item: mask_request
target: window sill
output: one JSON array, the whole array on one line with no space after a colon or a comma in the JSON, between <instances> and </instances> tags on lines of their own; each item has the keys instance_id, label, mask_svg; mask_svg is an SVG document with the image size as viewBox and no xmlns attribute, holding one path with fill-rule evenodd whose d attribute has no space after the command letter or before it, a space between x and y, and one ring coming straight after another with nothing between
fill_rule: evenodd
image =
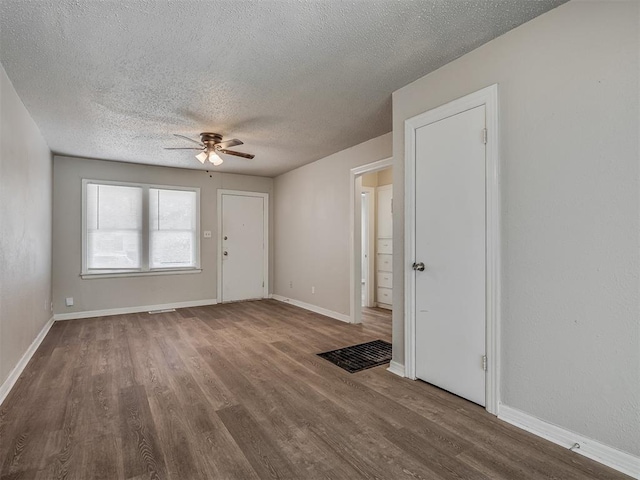
<instances>
[{"instance_id":1,"label":"window sill","mask_svg":"<svg viewBox=\"0 0 640 480\"><path fill-rule=\"evenodd\" d=\"M174 275L197 274L202 272L202 268L191 268L187 269L156 270L148 271L140 271L120 272L98 273L83 273L79 275L83 279L98 279L111 278L134 277L156 276L165 275Z\"/></svg>"}]
</instances>

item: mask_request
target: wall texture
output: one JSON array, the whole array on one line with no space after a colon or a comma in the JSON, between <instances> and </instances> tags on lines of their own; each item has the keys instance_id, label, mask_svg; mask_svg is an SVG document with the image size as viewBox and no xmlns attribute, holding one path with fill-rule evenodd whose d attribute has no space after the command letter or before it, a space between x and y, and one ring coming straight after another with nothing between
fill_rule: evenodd
<instances>
[{"instance_id":1,"label":"wall texture","mask_svg":"<svg viewBox=\"0 0 640 480\"><path fill-rule=\"evenodd\" d=\"M378 172L374 172L372 173L367 173L362 175L361 178L361 183L363 187L377 187L378 185Z\"/></svg>"},{"instance_id":2,"label":"wall texture","mask_svg":"<svg viewBox=\"0 0 640 480\"><path fill-rule=\"evenodd\" d=\"M499 83L503 231L502 376L502 402L539 418L635 455L640 454L640 429L639 243L639 4L635 2L570 2L512 31L394 93L394 202L399 212L404 208L404 120L494 83ZM394 360L404 364L403 283L403 216L395 215L394 232Z\"/></svg>"},{"instance_id":3,"label":"wall texture","mask_svg":"<svg viewBox=\"0 0 640 480\"><path fill-rule=\"evenodd\" d=\"M391 184L393 183L393 169L394 168L390 167L383 170L376 172L377 178L377 185L380 186Z\"/></svg>"},{"instance_id":4,"label":"wall texture","mask_svg":"<svg viewBox=\"0 0 640 480\"><path fill-rule=\"evenodd\" d=\"M392 148L389 133L276 177L275 182L276 197L275 208L275 294L307 303L346 315L350 313L350 220L349 215L350 169L390 157ZM311 293L311 286L315 286L315 294Z\"/></svg>"},{"instance_id":5,"label":"wall texture","mask_svg":"<svg viewBox=\"0 0 640 480\"><path fill-rule=\"evenodd\" d=\"M270 221L273 217L273 180L269 178L233 174L207 173L203 171L140 165L107 161L54 156L53 243L53 290L54 310L56 314L214 299L217 295L217 189L226 189L270 193ZM195 186L201 189L201 263L202 273L195 274L86 279L81 279L81 184L83 178L102 180L116 180L165 185ZM65 297L74 297L74 307L65 307ZM205 229L212 231L212 238L202 238L202 233ZM273 252L273 234L269 245ZM270 266L273 257L270 253Z\"/></svg>"},{"instance_id":6,"label":"wall texture","mask_svg":"<svg viewBox=\"0 0 640 480\"><path fill-rule=\"evenodd\" d=\"M51 316L50 308L51 290L51 241L52 163L50 151L34 122L15 91L3 68L0 65L0 385L4 382Z\"/></svg>"},{"instance_id":7,"label":"wall texture","mask_svg":"<svg viewBox=\"0 0 640 480\"><path fill-rule=\"evenodd\" d=\"M382 170L376 172L370 173L366 173L361 176L362 180L362 187L374 187L388 185L393 183L393 167L389 167Z\"/></svg>"}]
</instances>

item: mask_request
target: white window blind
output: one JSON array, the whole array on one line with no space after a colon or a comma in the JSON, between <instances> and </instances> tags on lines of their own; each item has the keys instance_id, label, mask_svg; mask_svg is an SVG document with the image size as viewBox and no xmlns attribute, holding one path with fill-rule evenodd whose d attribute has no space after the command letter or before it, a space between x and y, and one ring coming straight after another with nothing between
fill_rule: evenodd
<instances>
[{"instance_id":1,"label":"white window blind","mask_svg":"<svg viewBox=\"0 0 640 480\"><path fill-rule=\"evenodd\" d=\"M195 267L196 263L197 228L197 196L195 191L176 190L153 188L149 188L150 247L150 269L158 268Z\"/></svg>"},{"instance_id":2,"label":"white window blind","mask_svg":"<svg viewBox=\"0 0 640 480\"><path fill-rule=\"evenodd\" d=\"M155 275L200 272L199 215L200 188L105 181L83 179L83 253L82 278L100 276Z\"/></svg>"},{"instance_id":3,"label":"white window blind","mask_svg":"<svg viewBox=\"0 0 640 480\"><path fill-rule=\"evenodd\" d=\"M87 184L86 197L86 231L87 239L86 252L87 270L124 270L139 269L141 265L142 217L142 188L138 187L94 184Z\"/></svg>"}]
</instances>

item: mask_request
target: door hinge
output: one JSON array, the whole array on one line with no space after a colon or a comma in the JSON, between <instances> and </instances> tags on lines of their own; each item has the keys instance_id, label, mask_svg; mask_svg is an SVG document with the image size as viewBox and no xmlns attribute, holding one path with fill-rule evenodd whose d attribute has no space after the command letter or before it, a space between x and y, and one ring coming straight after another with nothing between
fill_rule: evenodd
<instances>
[{"instance_id":1,"label":"door hinge","mask_svg":"<svg viewBox=\"0 0 640 480\"><path fill-rule=\"evenodd\" d=\"M482 131L482 135L483 143L486 144L487 144L488 140L488 132L487 128L484 128Z\"/></svg>"},{"instance_id":2,"label":"door hinge","mask_svg":"<svg viewBox=\"0 0 640 480\"><path fill-rule=\"evenodd\" d=\"M488 356L484 355L482 357L482 369L485 371L487 371L487 357Z\"/></svg>"}]
</instances>

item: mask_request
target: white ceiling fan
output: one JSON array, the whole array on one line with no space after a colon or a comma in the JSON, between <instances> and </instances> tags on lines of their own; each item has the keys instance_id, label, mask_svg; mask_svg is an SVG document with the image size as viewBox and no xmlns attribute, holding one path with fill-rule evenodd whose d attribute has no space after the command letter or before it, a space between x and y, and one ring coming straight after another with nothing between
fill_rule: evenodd
<instances>
[{"instance_id":1,"label":"white ceiling fan","mask_svg":"<svg viewBox=\"0 0 640 480\"><path fill-rule=\"evenodd\" d=\"M253 159L256 155L229 150L228 148L244 144L238 139L232 139L224 141L221 134L204 132L200 134L201 141L198 141L180 134L173 135L182 138L199 145L199 147L164 147L168 150L200 150L196 157L203 165L207 160L215 166L221 165L224 161L217 153L221 153L240 157L248 159Z\"/></svg>"}]
</instances>

